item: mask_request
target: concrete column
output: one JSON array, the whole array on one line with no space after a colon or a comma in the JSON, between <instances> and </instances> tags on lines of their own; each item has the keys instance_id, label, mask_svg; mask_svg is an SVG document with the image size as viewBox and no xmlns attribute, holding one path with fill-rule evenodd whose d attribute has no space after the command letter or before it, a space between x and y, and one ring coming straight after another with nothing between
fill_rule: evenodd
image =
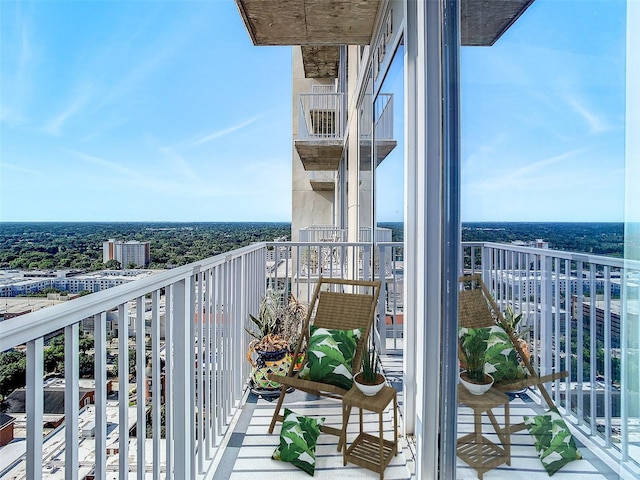
<instances>
[{"instance_id":1,"label":"concrete column","mask_svg":"<svg viewBox=\"0 0 640 480\"><path fill-rule=\"evenodd\" d=\"M292 54L292 228L292 241L299 241L299 229L313 225L333 225L335 196L333 191L314 191L310 185L311 173L305 170L295 146L295 140L299 138L299 93L310 93L313 84L332 84L334 79L310 79L305 76L301 47L292 47Z\"/></svg>"},{"instance_id":2,"label":"concrete column","mask_svg":"<svg viewBox=\"0 0 640 480\"><path fill-rule=\"evenodd\" d=\"M348 167L347 188L347 241L357 243L359 232L359 144L357 99L356 94L359 57L359 46L348 46L348 83L347 87L348 107L348 148L347 163Z\"/></svg>"}]
</instances>

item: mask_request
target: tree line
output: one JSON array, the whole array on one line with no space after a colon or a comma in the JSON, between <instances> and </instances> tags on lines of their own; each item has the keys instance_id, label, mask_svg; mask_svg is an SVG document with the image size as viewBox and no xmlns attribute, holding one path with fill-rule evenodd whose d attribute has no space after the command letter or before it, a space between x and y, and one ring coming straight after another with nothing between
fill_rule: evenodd
<instances>
[{"instance_id":1,"label":"tree line","mask_svg":"<svg viewBox=\"0 0 640 480\"><path fill-rule=\"evenodd\" d=\"M103 261L103 242L111 238L127 241L132 240L150 243L150 268L161 269L183 265L219 254L260 241L270 241L284 236L290 237L290 223L146 223L127 222L123 223L0 223L0 268L27 270L71 269L85 271L93 271L105 268Z\"/></svg>"}]
</instances>

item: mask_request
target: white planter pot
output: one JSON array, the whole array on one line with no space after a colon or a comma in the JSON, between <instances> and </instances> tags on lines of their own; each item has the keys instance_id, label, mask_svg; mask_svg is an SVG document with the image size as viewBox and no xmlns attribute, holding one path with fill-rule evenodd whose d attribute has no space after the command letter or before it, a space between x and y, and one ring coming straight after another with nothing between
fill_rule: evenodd
<instances>
[{"instance_id":1,"label":"white planter pot","mask_svg":"<svg viewBox=\"0 0 640 480\"><path fill-rule=\"evenodd\" d=\"M372 385L359 383L358 381L360 374L359 372L354 378L354 382L359 390L365 395L369 396L373 396L377 394L381 390L385 384L385 377L381 374L377 375L383 379L379 384Z\"/></svg>"},{"instance_id":2,"label":"white planter pot","mask_svg":"<svg viewBox=\"0 0 640 480\"><path fill-rule=\"evenodd\" d=\"M485 393L492 387L494 380L492 376L487 374L485 375L491 378L491 382L486 384L478 384L466 381L462 376L463 370L460 374L459 380L463 385L471 394L476 395L481 395Z\"/></svg>"}]
</instances>

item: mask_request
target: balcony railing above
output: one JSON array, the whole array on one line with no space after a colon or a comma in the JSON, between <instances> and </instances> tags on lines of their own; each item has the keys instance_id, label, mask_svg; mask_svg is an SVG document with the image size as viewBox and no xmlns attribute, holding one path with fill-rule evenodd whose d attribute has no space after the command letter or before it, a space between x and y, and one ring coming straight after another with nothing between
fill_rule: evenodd
<instances>
[{"instance_id":1,"label":"balcony railing above","mask_svg":"<svg viewBox=\"0 0 640 480\"><path fill-rule=\"evenodd\" d=\"M306 170L328 170L333 171L337 170L342 156L345 123L344 106L344 95L340 93L317 92L300 94L298 101L298 135L295 141L296 149Z\"/></svg>"}]
</instances>

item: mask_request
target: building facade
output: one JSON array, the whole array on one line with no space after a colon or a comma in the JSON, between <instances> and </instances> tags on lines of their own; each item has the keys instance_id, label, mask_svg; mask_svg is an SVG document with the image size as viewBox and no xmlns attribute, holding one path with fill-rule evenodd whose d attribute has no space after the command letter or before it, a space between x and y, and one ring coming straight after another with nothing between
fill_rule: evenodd
<instances>
[{"instance_id":1,"label":"building facade","mask_svg":"<svg viewBox=\"0 0 640 480\"><path fill-rule=\"evenodd\" d=\"M115 260L119 262L122 268L129 268L132 266L145 268L150 262L150 242L128 241L119 241L114 239L110 239L103 243L103 264L111 260Z\"/></svg>"}]
</instances>

